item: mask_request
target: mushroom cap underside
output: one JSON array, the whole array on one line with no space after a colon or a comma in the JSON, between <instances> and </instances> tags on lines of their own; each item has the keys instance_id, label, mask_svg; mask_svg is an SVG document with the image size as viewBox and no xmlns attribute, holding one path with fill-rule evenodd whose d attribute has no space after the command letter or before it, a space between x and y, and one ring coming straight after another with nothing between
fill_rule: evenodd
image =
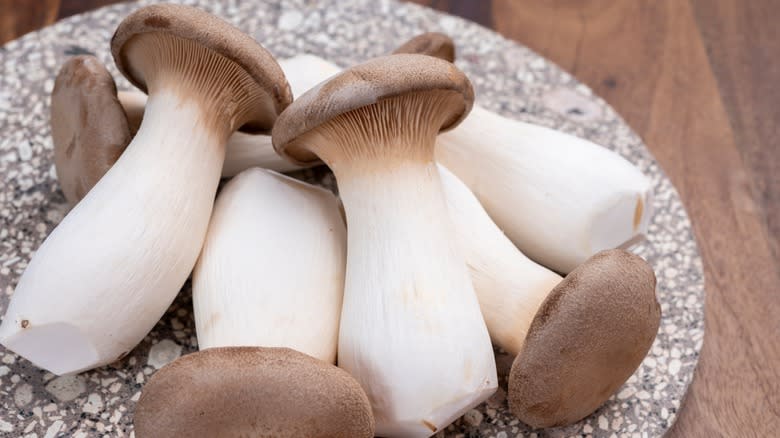
<instances>
[{"instance_id":1,"label":"mushroom cap underside","mask_svg":"<svg viewBox=\"0 0 780 438\"><path fill-rule=\"evenodd\" d=\"M306 145L292 145L301 137L340 116L399 97L431 92L447 92L458 97L458 104L438 108L446 113L440 118L442 122L435 130L442 131L452 129L464 119L473 106L474 94L472 86L466 75L451 63L434 57L416 54L396 54L376 58L347 69L315 87L296 99L280 116L273 130L273 144L278 152L294 162L303 164L318 160L316 155L306 149Z\"/></svg>"},{"instance_id":2,"label":"mushroom cap underside","mask_svg":"<svg viewBox=\"0 0 780 438\"><path fill-rule=\"evenodd\" d=\"M159 4L144 7L137 10L124 19L117 28L111 40L111 51L120 72L134 85L143 91L148 92L146 72L138 68L138 62L125 50L129 42L142 35L158 33L171 36L210 50L239 67L254 81L253 87L257 92L268 97L262 105L256 105L247 122L240 129L254 133L268 133L277 115L283 111L292 101L291 89L280 66L269 52L248 35L219 18L199 9L189 6L173 4ZM222 74L206 75L195 75L218 81L227 76ZM189 58L185 56L177 58L177 62L187 62L190 58L193 63L199 63L197 57ZM192 65L193 69L206 68L200 65Z\"/></svg>"}]
</instances>

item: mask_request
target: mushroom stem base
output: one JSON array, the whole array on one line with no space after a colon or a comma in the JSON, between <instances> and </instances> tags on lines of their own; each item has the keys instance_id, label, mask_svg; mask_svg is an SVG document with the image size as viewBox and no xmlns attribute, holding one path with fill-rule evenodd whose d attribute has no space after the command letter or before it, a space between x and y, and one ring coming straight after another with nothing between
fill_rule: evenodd
<instances>
[{"instance_id":1,"label":"mushroom stem base","mask_svg":"<svg viewBox=\"0 0 780 438\"><path fill-rule=\"evenodd\" d=\"M352 173L336 171L348 222L347 272L339 342L339 365L351 373L361 384L369 396L377 423L377 433L382 436L428 436L445 427L466 410L480 403L496 390L497 382L493 351L465 263L458 253L442 192L440 178L433 162L408 162L379 172L358 165L350 166Z\"/></svg>"}]
</instances>

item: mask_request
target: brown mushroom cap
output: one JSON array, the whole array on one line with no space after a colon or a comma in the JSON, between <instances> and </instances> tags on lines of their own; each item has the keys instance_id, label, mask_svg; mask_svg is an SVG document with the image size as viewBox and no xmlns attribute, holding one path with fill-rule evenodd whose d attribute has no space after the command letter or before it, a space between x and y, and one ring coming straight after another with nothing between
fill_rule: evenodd
<instances>
[{"instance_id":1,"label":"brown mushroom cap","mask_svg":"<svg viewBox=\"0 0 780 438\"><path fill-rule=\"evenodd\" d=\"M446 34L435 32L427 32L416 36L398 47L393 53L398 54L404 53L419 54L436 57L450 62L454 62L456 57L454 41Z\"/></svg>"},{"instance_id":2,"label":"brown mushroom cap","mask_svg":"<svg viewBox=\"0 0 780 438\"><path fill-rule=\"evenodd\" d=\"M596 254L574 270L552 291L540 307L532 323L524 347L515 359L509 376L508 399L511 410L522 421L534 427L551 427L571 424L592 413L618 389L638 367L653 343L660 323L660 308L655 295L656 278L652 269L643 259L624 250L607 250Z\"/></svg>"},{"instance_id":3,"label":"brown mushroom cap","mask_svg":"<svg viewBox=\"0 0 780 438\"><path fill-rule=\"evenodd\" d=\"M140 8L123 20L116 30L111 42L111 50L118 68L127 79L140 89L147 92L151 81L158 80L161 70L173 71L193 82L198 82L203 93L211 92L215 96L233 91L236 103L248 106L240 109L243 123L241 129L251 132L269 132L277 116L292 100L291 90L280 67L271 54L249 36L217 17L193 7L173 4L160 4ZM149 34L163 35L167 38L146 43L141 50L132 50L132 46L140 37ZM244 95L256 95L263 98L246 99ZM201 69L210 69L214 71L204 73Z\"/></svg>"},{"instance_id":4,"label":"brown mushroom cap","mask_svg":"<svg viewBox=\"0 0 780 438\"><path fill-rule=\"evenodd\" d=\"M184 356L160 369L146 384L136 407L134 421L135 433L139 438L162 437L253 437L257 436L290 437L372 437L374 432L374 420L368 398L358 383L345 371L333 365L288 348L238 347L225 347L208 349Z\"/></svg>"},{"instance_id":5,"label":"brown mushroom cap","mask_svg":"<svg viewBox=\"0 0 780 438\"><path fill-rule=\"evenodd\" d=\"M466 75L451 63L433 57L415 54L399 54L379 57L345 70L308 91L294 101L279 118L273 130L273 143L277 152L297 163L303 164L318 160L315 154L309 151L306 144L296 144L296 140L336 118L373 105L381 114L380 104L390 102L394 99L434 92L446 92L451 99L451 104L438 108L441 112L439 126L434 127L436 132L447 130L457 126L471 110L474 98L473 88ZM400 113L414 116L414 105L426 104L427 99L417 99L415 103L399 102L406 108ZM387 118L379 122L393 123L389 114ZM380 117L372 117L371 120L378 121Z\"/></svg>"},{"instance_id":6,"label":"brown mushroom cap","mask_svg":"<svg viewBox=\"0 0 780 438\"><path fill-rule=\"evenodd\" d=\"M120 156L132 138L124 110L117 98L117 90L113 79L101 62L92 56L83 55L74 57L65 62L57 75L51 97L50 122L54 148L55 166L60 184L67 200L73 205L79 201L109 169Z\"/></svg>"}]
</instances>

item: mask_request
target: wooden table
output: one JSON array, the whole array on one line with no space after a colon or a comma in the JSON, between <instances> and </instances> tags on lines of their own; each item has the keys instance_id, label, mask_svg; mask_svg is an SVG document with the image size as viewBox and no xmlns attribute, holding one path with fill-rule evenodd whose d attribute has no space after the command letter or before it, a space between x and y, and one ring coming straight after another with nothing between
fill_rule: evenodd
<instances>
[{"instance_id":1,"label":"wooden table","mask_svg":"<svg viewBox=\"0 0 780 438\"><path fill-rule=\"evenodd\" d=\"M767 0L412 0L480 23L531 48L559 64L609 102L642 137L679 190L691 218L704 262L706 277L706 337L696 377L670 436L676 437L753 436L777 436L780 425L780 139L780 36L780 4ZM118 0L0 0L0 43L64 17Z\"/></svg>"}]
</instances>

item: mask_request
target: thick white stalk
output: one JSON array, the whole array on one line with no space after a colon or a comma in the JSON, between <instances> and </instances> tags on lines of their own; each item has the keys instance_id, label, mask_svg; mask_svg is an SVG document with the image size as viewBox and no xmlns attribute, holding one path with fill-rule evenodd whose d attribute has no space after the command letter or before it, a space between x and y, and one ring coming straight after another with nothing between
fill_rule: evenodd
<instances>
[{"instance_id":1,"label":"thick white stalk","mask_svg":"<svg viewBox=\"0 0 780 438\"><path fill-rule=\"evenodd\" d=\"M535 263L518 250L490 218L468 187L446 168L439 164L439 171L448 208L454 227L454 235L471 274L472 280L492 342L512 354L519 353L529 328L539 307L550 292L562 280L559 275Z\"/></svg>"},{"instance_id":2,"label":"thick white stalk","mask_svg":"<svg viewBox=\"0 0 780 438\"><path fill-rule=\"evenodd\" d=\"M228 142L225 161L222 172L222 176L226 178L231 177L247 169L255 167L270 169L279 172L288 172L301 169L302 167L287 160L278 155L274 149L271 142L271 136L258 134L256 135L239 132L235 132L230 138Z\"/></svg>"},{"instance_id":3,"label":"thick white stalk","mask_svg":"<svg viewBox=\"0 0 780 438\"><path fill-rule=\"evenodd\" d=\"M651 215L651 188L649 180L636 168L617 154L585 140L550 129L506 118L475 106L469 116L455 129L439 136L437 140L437 159L459 177L473 191L493 220L524 253L541 264L560 272L569 272L600 250L618 247L646 232Z\"/></svg>"},{"instance_id":4,"label":"thick white stalk","mask_svg":"<svg viewBox=\"0 0 780 438\"><path fill-rule=\"evenodd\" d=\"M361 384L369 396L377 423L377 434L381 436L429 436L447 425L492 394L497 387L494 358L488 335L468 273L452 239L452 224L446 213L446 207L436 166L432 163L411 162L388 168L362 168L358 163L337 176L349 226L347 272L339 344L339 365L351 373Z\"/></svg>"},{"instance_id":5,"label":"thick white stalk","mask_svg":"<svg viewBox=\"0 0 780 438\"><path fill-rule=\"evenodd\" d=\"M74 373L112 362L128 352L151 330L175 297L195 263L205 236L224 156L224 141L203 120L199 107L192 101L182 101L176 95L161 92L148 102L145 122L120 159L88 194L51 233L37 251L19 282L0 328L0 342L40 367L57 374Z\"/></svg>"},{"instance_id":6,"label":"thick white stalk","mask_svg":"<svg viewBox=\"0 0 780 438\"><path fill-rule=\"evenodd\" d=\"M255 168L244 171L231 180L222 190L216 202L203 249L193 274L193 301L199 348L238 346L288 347L330 363L335 362L344 283L346 256L346 231L337 198L330 192L270 171Z\"/></svg>"},{"instance_id":7,"label":"thick white stalk","mask_svg":"<svg viewBox=\"0 0 780 438\"><path fill-rule=\"evenodd\" d=\"M334 75L342 71L339 66L318 56L309 54L304 54L281 60L280 59L279 64L283 71L290 85L294 98L296 98L300 96L310 89Z\"/></svg>"}]
</instances>

